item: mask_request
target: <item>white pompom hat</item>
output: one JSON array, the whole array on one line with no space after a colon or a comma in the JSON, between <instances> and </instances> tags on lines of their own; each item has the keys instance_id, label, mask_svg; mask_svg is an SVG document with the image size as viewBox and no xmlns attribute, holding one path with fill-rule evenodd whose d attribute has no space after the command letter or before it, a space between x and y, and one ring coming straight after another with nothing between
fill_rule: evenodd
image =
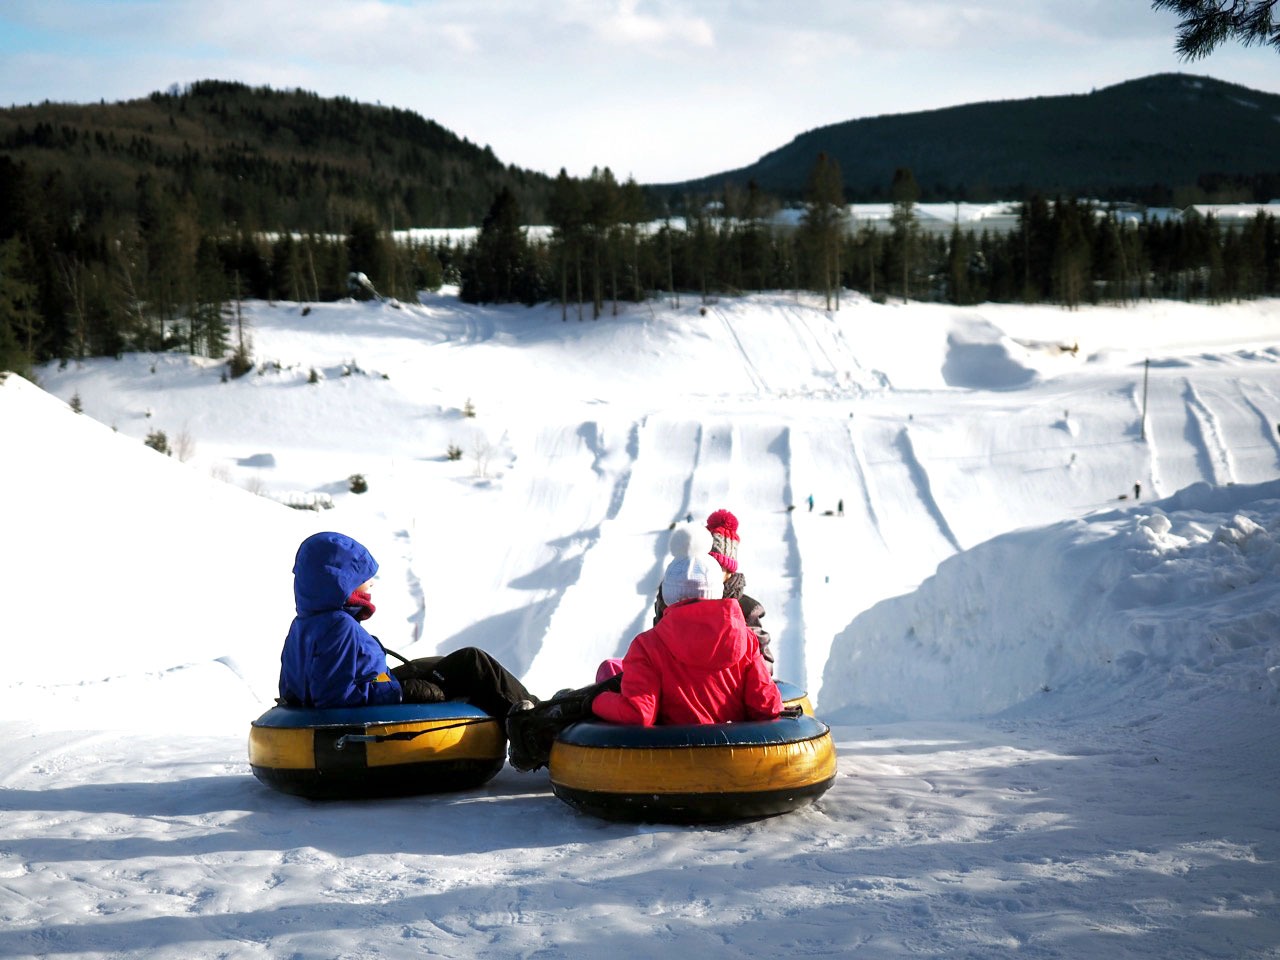
<instances>
[{"instance_id":1,"label":"white pompom hat","mask_svg":"<svg viewBox=\"0 0 1280 960\"><path fill-rule=\"evenodd\" d=\"M674 558L667 568L661 588L663 602L668 606L684 600L697 599L723 599L724 571L714 558L708 555L712 545L712 535L703 527L684 523L673 531L670 538L669 549Z\"/></svg>"}]
</instances>

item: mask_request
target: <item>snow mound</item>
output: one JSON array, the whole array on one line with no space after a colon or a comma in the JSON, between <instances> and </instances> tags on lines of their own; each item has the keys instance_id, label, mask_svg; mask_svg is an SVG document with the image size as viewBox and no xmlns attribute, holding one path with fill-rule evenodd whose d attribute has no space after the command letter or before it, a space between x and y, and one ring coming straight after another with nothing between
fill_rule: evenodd
<instances>
[{"instance_id":1,"label":"snow mound","mask_svg":"<svg viewBox=\"0 0 1280 960\"><path fill-rule=\"evenodd\" d=\"M849 719L953 719L993 715L1015 708L1077 710L1176 683L1184 687L1229 687L1244 696L1264 696L1275 704L1280 667L1280 480L1261 484L1223 487L1195 484L1162 501L1000 536L948 559L914 593L883 601L856 618L834 642L822 684L824 714Z\"/></svg>"},{"instance_id":2,"label":"snow mound","mask_svg":"<svg viewBox=\"0 0 1280 960\"><path fill-rule=\"evenodd\" d=\"M292 616L291 558L298 542L321 521L315 512L293 510L203 474L85 416L14 374L0 380L0 431L12 449L41 451L0 480L0 499L9 504L56 504L56 516L43 509L13 509L6 516L8 542L23 548L3 551L0 572L6 584L38 602L13 603L6 617L6 634L30 639L6 647L9 675L47 682L50 662L57 662L57 681L73 686L117 677L116 684L105 684L103 717L118 717L126 704L146 703L146 694L127 696L120 678L141 673L158 676L196 664L209 664L232 650L253 666L254 695L268 703L274 692L281 632ZM221 684L199 707L215 708L227 702ZM211 671L223 679L233 677L223 666ZM78 694L73 692L59 703L63 711ZM63 602L52 602L60 588Z\"/></svg>"},{"instance_id":3,"label":"snow mound","mask_svg":"<svg viewBox=\"0 0 1280 960\"><path fill-rule=\"evenodd\" d=\"M942 372L946 385L958 388L1000 390L1017 388L1030 384L1036 377L1035 371L1029 367L1025 350L988 321L976 318L957 320L947 337L947 350Z\"/></svg>"}]
</instances>

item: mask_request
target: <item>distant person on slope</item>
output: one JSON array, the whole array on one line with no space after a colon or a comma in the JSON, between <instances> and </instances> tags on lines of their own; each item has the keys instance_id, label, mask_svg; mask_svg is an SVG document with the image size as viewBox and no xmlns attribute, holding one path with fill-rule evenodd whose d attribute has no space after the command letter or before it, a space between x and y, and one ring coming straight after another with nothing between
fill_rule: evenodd
<instances>
[{"instance_id":1,"label":"distant person on slope","mask_svg":"<svg viewBox=\"0 0 1280 960\"><path fill-rule=\"evenodd\" d=\"M293 570L296 613L282 651L279 684L280 700L287 705L326 708L415 702L428 703L462 698L495 717L505 717L513 704L537 699L490 654L471 646L446 655L413 660L388 670L385 648L362 626L375 612L370 590L379 566L367 549L355 540L340 533L326 532L309 536L298 549Z\"/></svg>"}]
</instances>

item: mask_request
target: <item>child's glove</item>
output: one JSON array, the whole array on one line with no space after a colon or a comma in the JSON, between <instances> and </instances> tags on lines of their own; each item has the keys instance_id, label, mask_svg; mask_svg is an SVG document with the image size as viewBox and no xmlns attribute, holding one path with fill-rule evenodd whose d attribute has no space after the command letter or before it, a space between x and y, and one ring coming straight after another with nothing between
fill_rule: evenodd
<instances>
[{"instance_id":1,"label":"child's glove","mask_svg":"<svg viewBox=\"0 0 1280 960\"><path fill-rule=\"evenodd\" d=\"M401 680L402 698L404 702L423 703L434 703L443 702L448 699L441 687L429 681L417 678Z\"/></svg>"}]
</instances>

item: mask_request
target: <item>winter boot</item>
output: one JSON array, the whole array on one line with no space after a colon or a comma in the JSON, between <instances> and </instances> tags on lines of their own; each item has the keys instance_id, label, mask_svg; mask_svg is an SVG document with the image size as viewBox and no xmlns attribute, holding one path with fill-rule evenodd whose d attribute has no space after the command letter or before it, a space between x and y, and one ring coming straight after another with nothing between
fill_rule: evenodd
<instances>
[{"instance_id":1,"label":"winter boot","mask_svg":"<svg viewBox=\"0 0 1280 960\"><path fill-rule=\"evenodd\" d=\"M513 767L522 772L532 772L548 764L551 745L559 728L548 730L546 724L538 715L548 704L536 705L531 701L523 700L513 706L506 719L506 729L508 741L508 760Z\"/></svg>"},{"instance_id":2,"label":"winter boot","mask_svg":"<svg viewBox=\"0 0 1280 960\"><path fill-rule=\"evenodd\" d=\"M578 689L567 688L560 691L544 706L556 705L560 708L556 714L565 720L567 724L592 717L591 705L597 695L605 691L620 692L622 676L618 674L597 683Z\"/></svg>"}]
</instances>

